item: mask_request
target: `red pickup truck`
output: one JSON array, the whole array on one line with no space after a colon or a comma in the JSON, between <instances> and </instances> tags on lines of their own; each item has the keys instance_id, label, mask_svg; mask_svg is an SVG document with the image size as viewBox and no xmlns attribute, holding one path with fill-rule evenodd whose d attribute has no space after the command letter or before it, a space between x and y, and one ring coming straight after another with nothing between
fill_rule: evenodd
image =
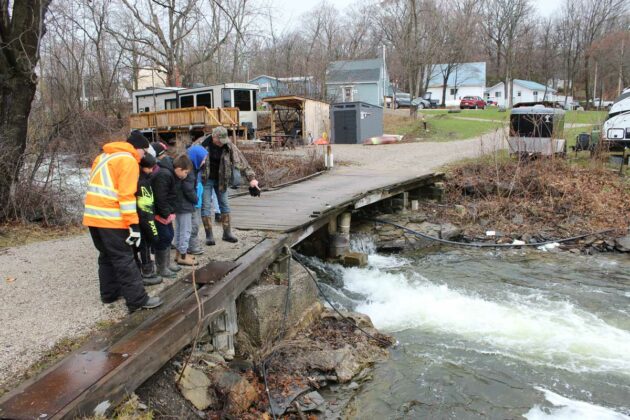
<instances>
[{"instance_id":1,"label":"red pickup truck","mask_svg":"<svg viewBox=\"0 0 630 420\"><path fill-rule=\"evenodd\" d=\"M481 97L477 96L466 96L461 99L460 104L460 109L467 109L465 108L474 109L485 109L486 105L486 103Z\"/></svg>"}]
</instances>

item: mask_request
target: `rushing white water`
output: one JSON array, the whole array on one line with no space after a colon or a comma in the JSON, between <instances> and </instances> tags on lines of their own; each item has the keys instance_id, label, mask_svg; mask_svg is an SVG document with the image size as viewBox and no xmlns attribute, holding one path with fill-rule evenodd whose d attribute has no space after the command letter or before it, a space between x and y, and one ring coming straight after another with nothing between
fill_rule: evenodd
<instances>
[{"instance_id":1,"label":"rushing white water","mask_svg":"<svg viewBox=\"0 0 630 420\"><path fill-rule=\"evenodd\" d=\"M405 264L401 258L371 255L369 268L363 269L356 268L344 270L343 277L344 287L348 290L365 296L365 300L358 305L356 309L369 315L377 327L390 331L399 331L412 328L432 333L455 335L471 343L477 343L480 351L496 352L509 357L525 360L529 363L558 367L574 372L614 372L630 376L630 332L616 327L566 300L553 299L541 292L533 291L529 295L513 293L500 298L496 296L483 297L468 291L453 289L443 284L438 284L411 271L389 272L385 270Z\"/></svg>"},{"instance_id":2,"label":"rushing white water","mask_svg":"<svg viewBox=\"0 0 630 420\"><path fill-rule=\"evenodd\" d=\"M523 416L529 420L626 420L630 419L629 417L610 409L584 402L567 398L545 389L536 386L536 389L544 393L546 400L555 407L546 410L539 405L537 405L530 410Z\"/></svg>"}]
</instances>

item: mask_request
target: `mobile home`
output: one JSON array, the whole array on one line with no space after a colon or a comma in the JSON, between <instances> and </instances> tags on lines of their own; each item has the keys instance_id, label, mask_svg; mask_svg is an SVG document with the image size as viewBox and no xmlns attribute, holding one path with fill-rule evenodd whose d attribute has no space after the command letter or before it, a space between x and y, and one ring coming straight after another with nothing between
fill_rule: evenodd
<instances>
[{"instance_id":1,"label":"mobile home","mask_svg":"<svg viewBox=\"0 0 630 420\"><path fill-rule=\"evenodd\" d=\"M216 85L187 88L166 87L162 88L150 88L133 92L133 113L138 113L158 111L173 109L199 107L203 106L209 108L238 108L240 122L250 125L253 129L257 129L257 120L256 105L258 86L253 84L245 83L228 83Z\"/></svg>"}]
</instances>

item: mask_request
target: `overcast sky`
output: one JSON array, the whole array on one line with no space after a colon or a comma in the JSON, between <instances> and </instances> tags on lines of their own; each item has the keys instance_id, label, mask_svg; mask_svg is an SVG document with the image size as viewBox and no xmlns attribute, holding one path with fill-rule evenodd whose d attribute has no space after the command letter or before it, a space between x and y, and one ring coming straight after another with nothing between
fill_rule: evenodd
<instances>
[{"instance_id":1,"label":"overcast sky","mask_svg":"<svg viewBox=\"0 0 630 420\"><path fill-rule=\"evenodd\" d=\"M313 8L321 2L321 0L269 0L275 10L276 17L280 18L287 23L287 26L291 26L290 22L302 15L305 12ZM562 0L530 0L534 6L542 16L548 17L559 11ZM338 9L342 9L356 2L356 0L336 0L332 2Z\"/></svg>"}]
</instances>

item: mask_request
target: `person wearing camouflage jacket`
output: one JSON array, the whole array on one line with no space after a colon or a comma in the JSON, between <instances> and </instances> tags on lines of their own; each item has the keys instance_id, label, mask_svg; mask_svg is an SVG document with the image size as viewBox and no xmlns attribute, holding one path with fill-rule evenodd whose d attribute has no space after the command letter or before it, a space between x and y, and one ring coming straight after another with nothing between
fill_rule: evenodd
<instances>
[{"instance_id":1,"label":"person wearing camouflage jacket","mask_svg":"<svg viewBox=\"0 0 630 420\"><path fill-rule=\"evenodd\" d=\"M221 214L221 220L223 228L223 240L234 243L238 241L231 231L230 209L228 199L228 189L231 185L235 171L239 171L244 174L249 184L250 189L258 189L258 183L254 172L244 156L236 146L229 139L225 127L217 127L212 130L211 135L207 135L201 142L202 146L208 150L208 157L203 179L204 187L202 210L202 219L206 233L206 245L214 245L211 221L212 217L211 210L211 203L212 189L216 193Z\"/></svg>"}]
</instances>

